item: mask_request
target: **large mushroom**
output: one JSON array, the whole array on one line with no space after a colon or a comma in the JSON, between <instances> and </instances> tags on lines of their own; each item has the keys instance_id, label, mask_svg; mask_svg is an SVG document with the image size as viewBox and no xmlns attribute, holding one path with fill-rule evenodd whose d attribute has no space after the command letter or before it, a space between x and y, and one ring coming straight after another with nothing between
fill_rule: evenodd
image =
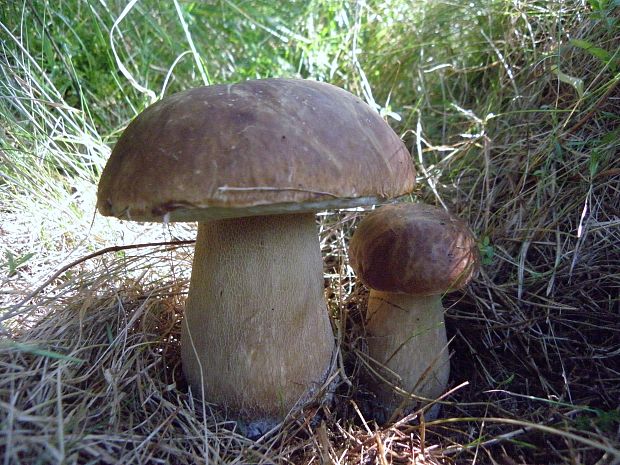
<instances>
[{"instance_id":1,"label":"large mushroom","mask_svg":"<svg viewBox=\"0 0 620 465\"><path fill-rule=\"evenodd\" d=\"M194 395L227 408L233 417L256 424L272 424L282 419L290 410L311 398L328 377L335 345L323 295L322 263L315 219L315 211L371 204L412 191L415 173L406 147L376 112L352 94L328 84L296 79L268 79L197 88L175 94L149 107L134 119L119 139L102 174L98 192L98 209L102 214L137 221L198 221L198 235L181 339L183 369Z\"/></svg>"},{"instance_id":2,"label":"large mushroom","mask_svg":"<svg viewBox=\"0 0 620 465\"><path fill-rule=\"evenodd\" d=\"M449 360L442 302L442 296L467 284L477 270L478 254L475 241L467 225L442 209L422 204L403 203L379 208L368 214L359 224L350 242L350 260L358 278L370 288L366 320L367 340L369 355L378 365L378 370L384 380L372 385L379 400L375 415L382 420L388 419L399 409L406 411L419 400L423 401L437 398L446 389L449 375ZM430 416L436 415L436 408Z\"/></svg>"}]
</instances>

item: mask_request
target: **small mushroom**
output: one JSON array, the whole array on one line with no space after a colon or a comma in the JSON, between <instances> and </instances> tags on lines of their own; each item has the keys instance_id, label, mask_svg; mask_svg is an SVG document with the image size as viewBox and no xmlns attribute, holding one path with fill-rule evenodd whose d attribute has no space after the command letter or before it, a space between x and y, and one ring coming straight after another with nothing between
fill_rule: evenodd
<instances>
[{"instance_id":1,"label":"small mushroom","mask_svg":"<svg viewBox=\"0 0 620 465\"><path fill-rule=\"evenodd\" d=\"M378 419L387 420L398 410L410 411L415 399L436 399L446 388L449 376L449 358L444 320L444 310L441 300L445 293L461 288L470 280L477 270L478 254L474 239L466 224L439 208L421 204L405 203L381 207L368 214L359 224L350 242L350 259L357 276L370 290L366 319L367 341L370 357L380 365L379 372L387 383L379 381L374 387L379 404L375 412Z\"/></svg>"},{"instance_id":2,"label":"small mushroom","mask_svg":"<svg viewBox=\"0 0 620 465\"><path fill-rule=\"evenodd\" d=\"M232 417L249 423L248 430L281 421L289 411L313 397L329 376L335 344L323 294L322 262L315 218L315 211L365 205L411 192L416 177L409 154L402 142L376 112L352 94L328 84L296 79L269 79L197 88L172 95L146 109L131 122L118 141L103 172L98 189L98 209L102 214L137 221L198 221L198 233L181 341L183 370L194 395L227 408Z\"/></svg>"}]
</instances>

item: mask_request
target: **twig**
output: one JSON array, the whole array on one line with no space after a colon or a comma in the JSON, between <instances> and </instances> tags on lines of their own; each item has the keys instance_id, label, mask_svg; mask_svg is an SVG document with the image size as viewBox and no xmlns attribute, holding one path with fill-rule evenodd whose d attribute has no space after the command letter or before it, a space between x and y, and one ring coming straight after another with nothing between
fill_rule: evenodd
<instances>
[{"instance_id":1,"label":"twig","mask_svg":"<svg viewBox=\"0 0 620 465\"><path fill-rule=\"evenodd\" d=\"M580 120L567 130L561 134L560 139L565 139L571 134L575 132L583 126L587 121L591 119L596 112L612 93L620 81L620 80L616 80L609 88L597 101L592 107Z\"/></svg>"},{"instance_id":2,"label":"twig","mask_svg":"<svg viewBox=\"0 0 620 465\"><path fill-rule=\"evenodd\" d=\"M492 423L513 425L521 427L521 430L536 430L545 433L563 437L593 448L607 452L616 459L620 460L620 451L611 445L584 437L580 435L571 432L558 429L551 426L524 421L515 419L490 417L486 418L466 417L461 418L454 418L435 420L426 424L430 426L462 422L478 421L481 420Z\"/></svg>"},{"instance_id":3,"label":"twig","mask_svg":"<svg viewBox=\"0 0 620 465\"><path fill-rule=\"evenodd\" d=\"M374 437L377 446L378 452L378 457L381 465L388 465L388 463L386 457L386 452L380 436L379 432L377 432Z\"/></svg>"},{"instance_id":4,"label":"twig","mask_svg":"<svg viewBox=\"0 0 620 465\"><path fill-rule=\"evenodd\" d=\"M528 432L532 430L532 427L523 427L495 437L481 443L473 443L466 445L462 445L450 446L442 450L442 454L446 455L450 455L462 452L468 449L476 447L482 447L494 445L499 443L503 441L509 440L513 438Z\"/></svg>"},{"instance_id":5,"label":"twig","mask_svg":"<svg viewBox=\"0 0 620 465\"><path fill-rule=\"evenodd\" d=\"M71 268L81 263L111 252L115 252L146 247L173 246L189 245L195 243L195 240L184 240L182 241L156 242L107 247L80 258L62 267L57 271L41 285L28 295L20 302L13 307L12 311L0 317L0 322L7 320L15 315L15 311L29 301L60 276Z\"/></svg>"},{"instance_id":6,"label":"twig","mask_svg":"<svg viewBox=\"0 0 620 465\"><path fill-rule=\"evenodd\" d=\"M241 187L221 186L223 187L218 187L218 191L225 192L231 191L233 192L237 191L241 192L246 191L272 191L276 192L285 191L291 191L296 192L309 193L318 195L329 196L335 198L339 198L339 196L333 193L321 191L291 187L279 187L265 186L245 187Z\"/></svg>"}]
</instances>

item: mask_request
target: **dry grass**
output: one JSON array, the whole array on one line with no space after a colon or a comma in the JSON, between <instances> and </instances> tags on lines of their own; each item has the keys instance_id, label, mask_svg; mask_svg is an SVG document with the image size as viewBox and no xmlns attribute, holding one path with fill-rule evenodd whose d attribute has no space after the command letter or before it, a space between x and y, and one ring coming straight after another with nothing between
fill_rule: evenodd
<instances>
[{"instance_id":1,"label":"dry grass","mask_svg":"<svg viewBox=\"0 0 620 465\"><path fill-rule=\"evenodd\" d=\"M452 385L468 382L445 398L443 419L420 425L414 414L383 428L364 418L364 405L372 400L365 386L361 360L364 352L362 315L367 291L356 284L347 265L345 244L359 213L322 216L322 232L330 305L337 322L346 379L338 388L335 403L319 407L319 423L291 419L283 428L255 443L235 433L233 422L188 395L180 368L179 334L187 279L168 279L146 282L130 278L153 269L190 267L191 246L165 246L156 251L138 249L121 260L114 256L97 257L97 266L54 285L53 292L43 293L21 308L22 319L12 326L17 328L0 349L3 432L0 440L5 448L5 463L379 463L550 463L559 456L577 463L614 463L618 455L613 406L618 402L617 364L618 326L613 309L592 298L579 297L579 309L552 296L539 305L529 289L526 298L517 299L518 286L495 283L487 271L447 314L453 336ZM560 288L564 275L558 272L557 284Z\"/></svg>"},{"instance_id":2,"label":"dry grass","mask_svg":"<svg viewBox=\"0 0 620 465\"><path fill-rule=\"evenodd\" d=\"M339 366L342 377L333 403L315 404L256 442L243 437L216 407L203 404L188 394L180 368L179 333L193 248L185 244L115 250L80 261L40 288L60 265L88 255L112 239L129 243L146 233L141 227L124 224L125 233L100 218L81 220L71 234L55 224L73 219L64 213L25 218L5 204L0 212L2 245L22 255L33 249L38 254L13 276L2 276L0 363L0 447L2 464L194 464L198 463L409 464L620 464L620 141L620 74L582 47L559 45L544 24L530 24L528 37L507 33L503 41L494 42L494 61L476 70L453 70L472 108L501 108L495 116L480 117L464 106L438 109L432 102L424 102L403 119L402 128L422 177L417 195L426 202L445 205L469 222L478 236L485 264L478 278L465 292L446 296L446 319L452 350L450 390L442 400L442 418L426 423L416 412L389 425L377 425L365 414L372 398L365 373L364 315L367 293L348 267L347 242L362 212L340 212L319 216L327 296L340 352ZM612 51L620 49L620 36L593 19L576 15L570 34ZM192 237L192 227L162 230L156 226L138 241L158 241ZM93 185L87 182L67 207L93 211ZM439 112L446 125L457 128L447 133L425 129L426 119ZM551 69L558 60L563 73L585 82L584 93ZM522 51L528 43L537 43L538 60L527 61ZM492 80L494 87L487 102L474 89ZM84 124L74 139L89 140L93 131ZM46 223L47 242L34 232L39 222ZM38 119L57 120L52 105ZM44 91L23 85L35 100ZM449 70L444 78L446 93L452 93ZM57 203L51 186L49 203Z\"/></svg>"}]
</instances>

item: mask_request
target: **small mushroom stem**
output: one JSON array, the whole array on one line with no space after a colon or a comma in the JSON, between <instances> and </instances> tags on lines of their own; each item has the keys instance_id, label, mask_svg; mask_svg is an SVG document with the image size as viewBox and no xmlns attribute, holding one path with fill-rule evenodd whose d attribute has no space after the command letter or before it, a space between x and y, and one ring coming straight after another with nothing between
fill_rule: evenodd
<instances>
[{"instance_id":1,"label":"small mushroom stem","mask_svg":"<svg viewBox=\"0 0 620 465\"><path fill-rule=\"evenodd\" d=\"M322 260L314 214L293 214L226 219L200 223L181 339L183 369L194 394L207 400L225 407L235 417L244 421L273 423L281 420L296 405L310 399L325 381L330 369L334 340L323 294Z\"/></svg>"},{"instance_id":2,"label":"small mushroom stem","mask_svg":"<svg viewBox=\"0 0 620 465\"><path fill-rule=\"evenodd\" d=\"M386 421L397 408L410 406L416 402L404 393L406 392L427 399L433 399L439 396L447 386L450 368L444 319L444 311L441 301L441 295L419 296L370 290L367 313L367 343L370 357L386 369L379 368L379 373L390 383L377 383L374 388ZM405 392L399 393L394 386Z\"/></svg>"}]
</instances>

